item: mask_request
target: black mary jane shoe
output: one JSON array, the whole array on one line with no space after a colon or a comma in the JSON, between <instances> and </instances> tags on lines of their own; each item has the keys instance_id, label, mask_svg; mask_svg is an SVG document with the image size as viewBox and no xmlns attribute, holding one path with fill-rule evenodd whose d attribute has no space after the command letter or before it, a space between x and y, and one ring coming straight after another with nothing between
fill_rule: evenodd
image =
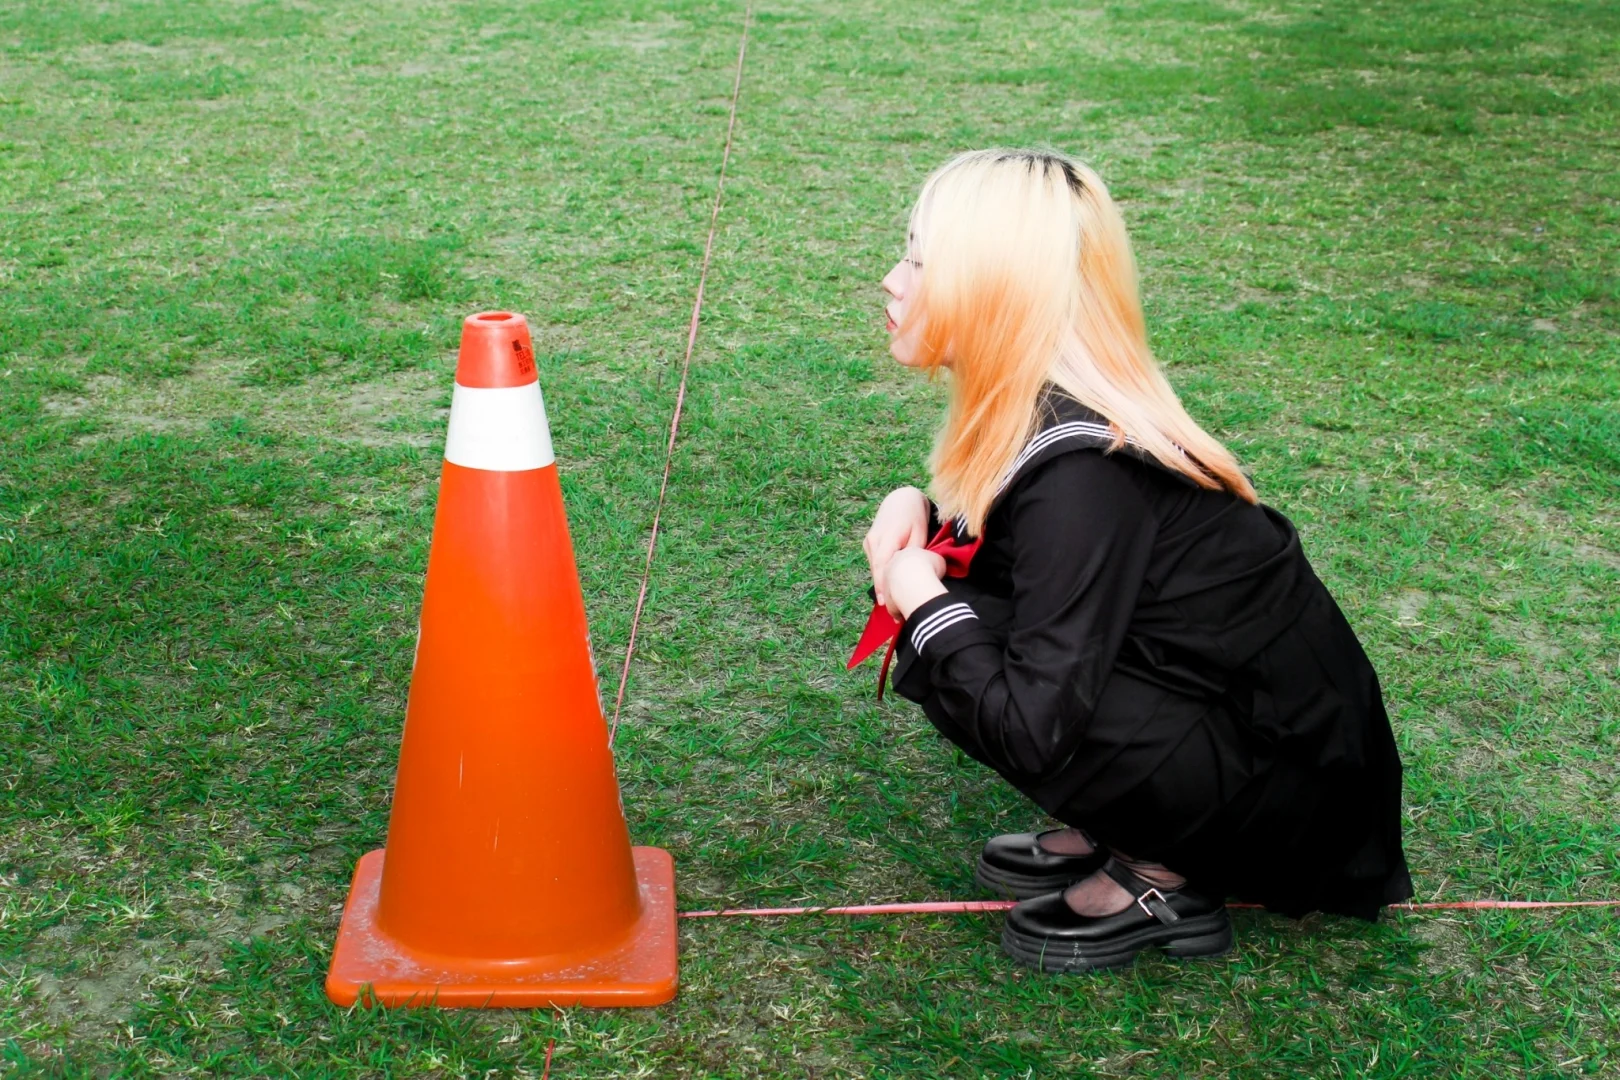
<instances>
[{"instance_id":1,"label":"black mary jane shoe","mask_svg":"<svg viewBox=\"0 0 1620 1080\"><path fill-rule=\"evenodd\" d=\"M1003 948L1016 962L1047 972L1069 972L1118 967L1130 964L1143 949L1156 946L1175 959L1223 955L1233 947L1233 930L1223 900L1186 890L1157 888L1112 858L1101 869L1137 898L1126 910L1106 916L1083 916L1072 911L1060 890L1019 904L1008 912L1002 939Z\"/></svg>"},{"instance_id":2,"label":"black mary jane shoe","mask_svg":"<svg viewBox=\"0 0 1620 1080\"><path fill-rule=\"evenodd\" d=\"M1106 851L1097 850L1085 855L1061 855L1046 851L1039 843L1040 837L1063 830L1049 830L1048 832L1008 834L994 837L985 844L975 871L975 882L996 896L1025 900L1063 889L1096 872L1107 860Z\"/></svg>"}]
</instances>

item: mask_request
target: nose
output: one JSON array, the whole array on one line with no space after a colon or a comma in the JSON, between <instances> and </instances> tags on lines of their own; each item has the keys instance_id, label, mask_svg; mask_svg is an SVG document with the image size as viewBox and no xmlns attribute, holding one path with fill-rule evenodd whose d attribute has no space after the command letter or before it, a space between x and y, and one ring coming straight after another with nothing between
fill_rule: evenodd
<instances>
[{"instance_id":1,"label":"nose","mask_svg":"<svg viewBox=\"0 0 1620 1080\"><path fill-rule=\"evenodd\" d=\"M901 292L896 279L897 275L896 270L892 270L881 280L881 286L883 290L896 300L902 299Z\"/></svg>"}]
</instances>

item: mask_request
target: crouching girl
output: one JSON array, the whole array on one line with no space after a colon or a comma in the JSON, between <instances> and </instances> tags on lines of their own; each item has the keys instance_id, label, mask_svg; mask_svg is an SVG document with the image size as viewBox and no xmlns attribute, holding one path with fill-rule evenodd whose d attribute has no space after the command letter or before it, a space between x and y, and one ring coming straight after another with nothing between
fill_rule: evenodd
<instances>
[{"instance_id":1,"label":"crouching girl","mask_svg":"<svg viewBox=\"0 0 1620 1080\"><path fill-rule=\"evenodd\" d=\"M892 355L906 367L949 369L950 403L932 460L932 497L908 487L887 495L865 540L878 605L901 621L891 685L919 705L938 730L1069 828L990 839L977 865L980 884L1023 901L1009 912L1002 944L1017 961L1055 971L1118 966L1152 945L1178 957L1222 954L1233 944L1225 899L1251 900L1292 916L1320 909L1374 920L1380 907L1412 895L1400 839L1400 764L1375 673L1339 608L1309 565L1290 521L1262 504L1231 453L1190 419L1148 349L1132 254L1119 213L1093 171L1053 152L985 151L961 155L929 178L913 212L907 255L885 279Z\"/></svg>"}]
</instances>

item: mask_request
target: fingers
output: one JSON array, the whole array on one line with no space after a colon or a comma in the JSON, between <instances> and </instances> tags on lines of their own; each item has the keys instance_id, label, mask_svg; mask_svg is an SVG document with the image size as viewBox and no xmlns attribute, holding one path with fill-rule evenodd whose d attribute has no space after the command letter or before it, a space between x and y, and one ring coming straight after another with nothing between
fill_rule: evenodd
<instances>
[{"instance_id":1,"label":"fingers","mask_svg":"<svg viewBox=\"0 0 1620 1080\"><path fill-rule=\"evenodd\" d=\"M946 570L945 560L936 553L920 547L905 549L895 554L884 572L884 605L896 619L903 619L922 602L945 591L941 581Z\"/></svg>"},{"instance_id":2,"label":"fingers","mask_svg":"<svg viewBox=\"0 0 1620 1080\"><path fill-rule=\"evenodd\" d=\"M888 564L894 553L894 544L886 542L875 530L868 534L863 546L869 564L875 596L878 603L886 603L885 574Z\"/></svg>"},{"instance_id":3,"label":"fingers","mask_svg":"<svg viewBox=\"0 0 1620 1080\"><path fill-rule=\"evenodd\" d=\"M889 528L875 528L868 534L863 546L871 571L875 593L879 603L886 603L888 591L885 584L886 572L894 556L900 551L920 544L926 541L918 541L912 531Z\"/></svg>"},{"instance_id":4,"label":"fingers","mask_svg":"<svg viewBox=\"0 0 1620 1080\"><path fill-rule=\"evenodd\" d=\"M912 523L904 547L924 547L930 539L928 532L928 524L927 519Z\"/></svg>"},{"instance_id":5,"label":"fingers","mask_svg":"<svg viewBox=\"0 0 1620 1080\"><path fill-rule=\"evenodd\" d=\"M881 583L877 586L877 603L883 605L891 616L898 620L904 617L894 597L894 590L888 587L890 577L900 569L896 560L892 559L882 568L878 576Z\"/></svg>"},{"instance_id":6,"label":"fingers","mask_svg":"<svg viewBox=\"0 0 1620 1080\"><path fill-rule=\"evenodd\" d=\"M868 562L877 601L886 606L890 603L890 590L887 583L888 570L895 555L902 550L924 546L927 542L927 501L925 496L915 488L900 488L886 496L870 528L863 538L862 548Z\"/></svg>"}]
</instances>

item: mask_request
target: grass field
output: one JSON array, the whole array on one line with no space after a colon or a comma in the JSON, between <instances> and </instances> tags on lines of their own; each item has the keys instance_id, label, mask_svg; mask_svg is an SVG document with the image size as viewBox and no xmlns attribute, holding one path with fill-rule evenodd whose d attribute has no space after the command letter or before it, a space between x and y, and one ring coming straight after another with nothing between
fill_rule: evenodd
<instances>
[{"instance_id":1,"label":"grass field","mask_svg":"<svg viewBox=\"0 0 1620 1080\"><path fill-rule=\"evenodd\" d=\"M722 142L741 3L18 0L0 7L0 1072L20 1076L537 1076L550 1038L556 1077L1550 1076L1620 1074L1620 921L1613 913L1397 915L1376 926L1239 914L1236 954L1194 967L1154 959L1100 978L1037 978L1002 958L997 917L684 923L681 997L658 1011L350 1014L327 1004L320 984L354 860L384 838L460 317L500 305L532 321L601 671L622 657ZM1092 160L1120 198L1137 243L1154 343L1190 408L1251 465L1263 498L1291 516L1379 668L1407 768L1407 842L1421 898L1620 897L1620 8L1609 2L1198 0L1081 4L759 0L705 320L618 760L633 837L675 853L682 906L969 897L975 848L989 834L1041 824L1028 805L940 741L909 703L873 700L873 671L842 672L866 605L858 537L884 491L920 479L943 393L887 362L876 282L899 253L908 201L928 169L963 147L1049 142Z\"/></svg>"}]
</instances>

